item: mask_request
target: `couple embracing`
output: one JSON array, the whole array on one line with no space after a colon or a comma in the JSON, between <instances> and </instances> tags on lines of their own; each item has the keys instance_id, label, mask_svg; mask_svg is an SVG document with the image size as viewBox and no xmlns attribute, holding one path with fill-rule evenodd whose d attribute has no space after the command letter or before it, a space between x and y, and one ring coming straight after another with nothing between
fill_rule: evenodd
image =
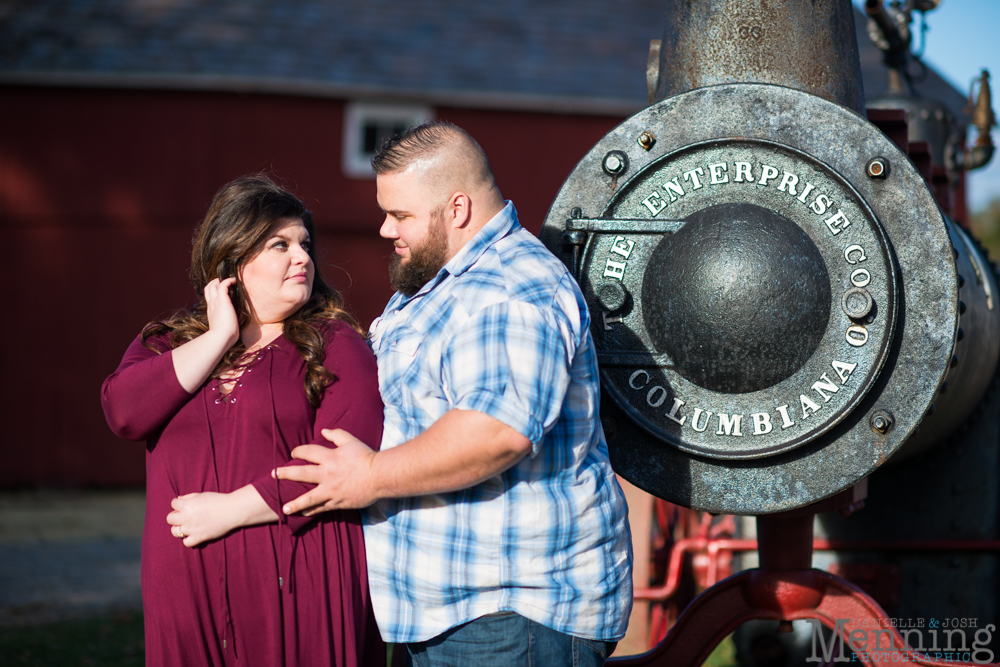
<instances>
[{"instance_id":1,"label":"couple embracing","mask_svg":"<svg viewBox=\"0 0 1000 667\"><path fill-rule=\"evenodd\" d=\"M568 270L518 223L513 204L502 199L482 149L465 131L445 122L433 122L410 129L387 143L373 160L379 205L386 215L379 234L395 244L389 272L395 294L366 336L315 267L312 218L299 200L262 176L240 178L221 189L196 233L190 275L201 300L193 309L147 325L101 389L107 421L122 438L147 441L147 504L142 553L147 665L384 666L384 641L406 644L406 661L415 665L601 665L625 630L631 605L631 549L625 501L609 462L599 418L598 370L586 303Z\"/></svg>"}]
</instances>

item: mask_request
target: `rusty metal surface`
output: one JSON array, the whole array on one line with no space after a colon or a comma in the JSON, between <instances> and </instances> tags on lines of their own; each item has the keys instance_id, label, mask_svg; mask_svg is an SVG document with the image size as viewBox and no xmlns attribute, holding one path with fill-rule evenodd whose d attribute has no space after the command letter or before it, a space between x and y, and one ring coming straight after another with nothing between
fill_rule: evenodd
<instances>
[{"instance_id":1,"label":"rusty metal surface","mask_svg":"<svg viewBox=\"0 0 1000 667\"><path fill-rule=\"evenodd\" d=\"M588 232L574 231L578 245L563 245L568 219L614 219L617 201L625 200L650 170L663 170L667 156L705 142L771 142L811 157L850 186L885 236L885 246L898 263L899 303L890 345L879 374L826 432L790 450L747 460L717 459L682 449L641 426L613 400L602 401L602 416L615 469L639 487L677 504L721 513L758 514L790 510L831 495L857 482L885 463L915 429L932 403L951 362L958 315L958 289L951 239L944 220L928 189L908 159L879 131L852 112L821 98L787 88L760 84L731 84L698 89L667 99L633 116L606 136L580 162L554 201L541 233L542 240L570 266L591 266L588 244L608 243L587 238ZM610 176L601 168L604 157L613 149L626 153L630 167L626 173ZM602 308L586 270L580 275L593 312L595 332L603 334ZM892 165L887 178L870 178L866 171L870 159L881 156ZM884 434L874 431L870 421L878 414L890 414L893 425ZM648 152L636 140L646 130L658 139ZM623 217L638 219L644 206L626 207ZM668 207L655 217L646 209L646 218L677 218ZM726 203L725 196L718 196L711 203ZM750 359L748 363L767 363L767 359ZM839 301L844 290L832 290Z\"/></svg>"},{"instance_id":2,"label":"rusty metal surface","mask_svg":"<svg viewBox=\"0 0 1000 667\"><path fill-rule=\"evenodd\" d=\"M666 5L666 28L662 42L656 96L657 101L703 86L743 82L776 84L806 91L864 114L864 95L855 33L853 9L849 0L697 0L667 0Z\"/></svg>"}]
</instances>

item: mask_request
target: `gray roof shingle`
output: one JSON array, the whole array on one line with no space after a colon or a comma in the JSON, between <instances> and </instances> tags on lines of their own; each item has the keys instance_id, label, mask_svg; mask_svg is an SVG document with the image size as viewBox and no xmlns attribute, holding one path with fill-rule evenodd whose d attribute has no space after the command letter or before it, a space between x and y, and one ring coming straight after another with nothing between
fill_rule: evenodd
<instances>
[{"instance_id":1,"label":"gray roof shingle","mask_svg":"<svg viewBox=\"0 0 1000 667\"><path fill-rule=\"evenodd\" d=\"M383 0L0 0L0 82L248 90L343 96L412 98L477 105L629 113L646 105L645 66L649 40L663 35L663 0ZM867 92L882 90L885 78L859 16L859 38ZM952 94L951 107L959 94L932 76L930 97Z\"/></svg>"}]
</instances>

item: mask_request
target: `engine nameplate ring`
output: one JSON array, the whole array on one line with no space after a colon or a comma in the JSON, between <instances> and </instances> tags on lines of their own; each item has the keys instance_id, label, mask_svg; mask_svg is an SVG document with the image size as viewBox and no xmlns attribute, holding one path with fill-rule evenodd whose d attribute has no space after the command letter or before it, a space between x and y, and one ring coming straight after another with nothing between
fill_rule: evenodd
<instances>
[{"instance_id":1,"label":"engine nameplate ring","mask_svg":"<svg viewBox=\"0 0 1000 667\"><path fill-rule=\"evenodd\" d=\"M891 341L896 303L895 265L880 225L857 191L828 167L791 147L755 140L723 140L685 147L652 163L615 196L602 216L603 230L590 233L579 278L593 314L593 330L605 391L629 417L655 437L694 454L718 458L751 458L783 452L816 438L842 420L867 392L883 365ZM656 309L676 310L687 294L666 294L655 304L649 298L633 299L630 307L610 312L600 294L615 285L632 294L663 292L664 282L682 290L695 281L691 290L709 298L686 305L694 312L673 316L674 327L648 325L647 320L666 325ZM689 231L684 224L712 224L711 235L724 231L733 236L723 249L709 248L695 258L687 245L674 251L677 256L654 273L656 254ZM845 292L865 288L876 303L877 315L861 323L850 320L839 306ZM675 338L704 338L716 348L709 359L699 357L700 348L680 351ZM673 233L657 234L643 228L641 217L678 219ZM828 282L801 295L803 269ZM723 218L748 217L748 222L704 220L708 209L722 211ZM801 331L811 323L800 315L812 307L817 321L813 332ZM733 329L727 340L717 341L719 327ZM801 237L798 246L782 242L798 231ZM741 310L747 321L733 324L734 310ZM708 383L704 367L712 367L718 377ZM769 265L765 275L751 275L763 262ZM616 231L613 221L619 217L630 221ZM813 304L817 291L825 294L825 303ZM693 321L713 330L691 331ZM790 359L793 368L774 370ZM803 259L811 251L817 267ZM678 264L693 264L690 271L680 271ZM759 229L771 222L777 230ZM720 364L719 355L734 357Z\"/></svg>"}]
</instances>

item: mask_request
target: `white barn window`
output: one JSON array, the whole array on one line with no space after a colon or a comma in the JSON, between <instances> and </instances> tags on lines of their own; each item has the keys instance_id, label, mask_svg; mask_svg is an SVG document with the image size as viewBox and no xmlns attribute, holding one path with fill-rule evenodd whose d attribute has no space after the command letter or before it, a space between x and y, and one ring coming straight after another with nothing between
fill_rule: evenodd
<instances>
[{"instance_id":1,"label":"white barn window","mask_svg":"<svg viewBox=\"0 0 1000 667\"><path fill-rule=\"evenodd\" d=\"M374 178L370 161L383 141L410 127L432 119L434 115L432 108L423 106L368 103L350 103L346 105L345 116L342 167L345 175L356 178Z\"/></svg>"}]
</instances>

